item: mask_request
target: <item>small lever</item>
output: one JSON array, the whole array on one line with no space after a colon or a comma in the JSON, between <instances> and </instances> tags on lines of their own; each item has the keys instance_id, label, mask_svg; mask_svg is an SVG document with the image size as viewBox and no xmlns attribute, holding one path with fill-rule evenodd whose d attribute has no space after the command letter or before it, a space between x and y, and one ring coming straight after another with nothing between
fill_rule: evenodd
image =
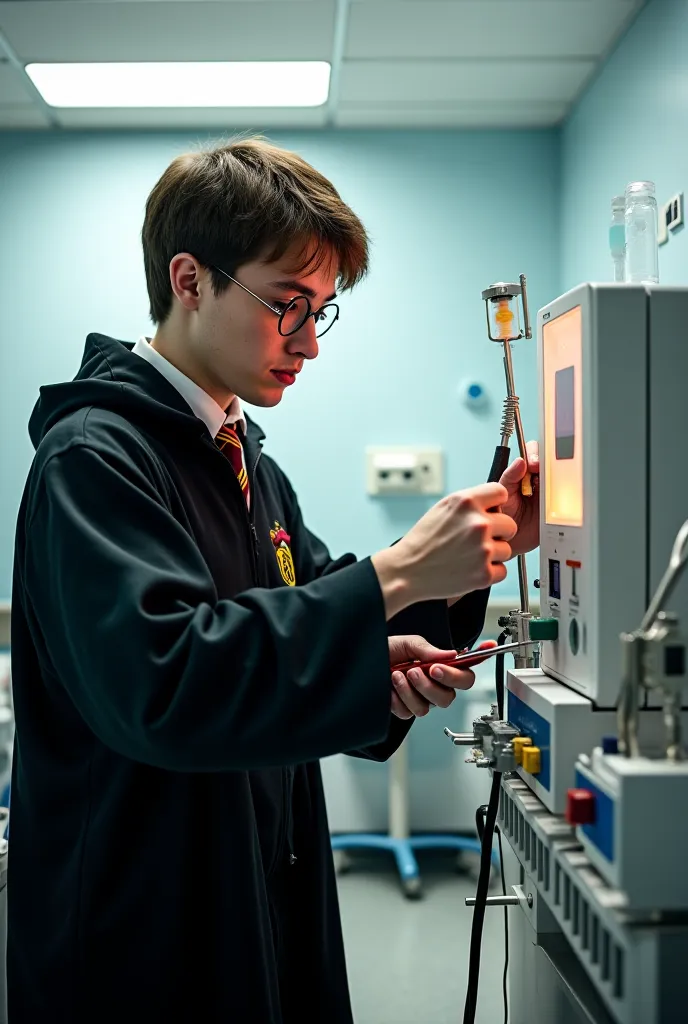
<instances>
[{"instance_id":1,"label":"small lever","mask_svg":"<svg viewBox=\"0 0 688 1024\"><path fill-rule=\"evenodd\" d=\"M497 896L488 896L486 899L486 906L515 906L520 905L523 900L517 895L501 895ZM476 905L476 897L466 897L465 901L465 905L469 907ZM532 893L525 896L525 901L529 907L532 907L533 901Z\"/></svg>"},{"instance_id":2,"label":"small lever","mask_svg":"<svg viewBox=\"0 0 688 1024\"><path fill-rule=\"evenodd\" d=\"M453 745L461 745L473 747L477 745L474 733L464 732L466 733L456 733L445 727L444 731L445 735L452 739Z\"/></svg>"}]
</instances>

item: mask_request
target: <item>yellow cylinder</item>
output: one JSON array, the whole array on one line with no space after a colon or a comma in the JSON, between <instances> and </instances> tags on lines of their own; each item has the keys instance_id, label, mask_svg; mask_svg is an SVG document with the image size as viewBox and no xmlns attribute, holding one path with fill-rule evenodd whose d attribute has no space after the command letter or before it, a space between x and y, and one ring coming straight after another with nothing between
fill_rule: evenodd
<instances>
[{"instance_id":1,"label":"yellow cylinder","mask_svg":"<svg viewBox=\"0 0 688 1024\"><path fill-rule=\"evenodd\" d=\"M541 753L540 748L533 746L526 746L523 751L523 766L524 770L533 775L538 774L541 769Z\"/></svg>"}]
</instances>

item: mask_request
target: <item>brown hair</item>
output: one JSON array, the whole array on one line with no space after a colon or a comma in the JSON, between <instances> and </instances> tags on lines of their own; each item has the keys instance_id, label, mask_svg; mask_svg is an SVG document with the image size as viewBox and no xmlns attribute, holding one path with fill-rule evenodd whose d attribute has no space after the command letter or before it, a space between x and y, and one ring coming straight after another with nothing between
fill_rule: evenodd
<instances>
[{"instance_id":1,"label":"brown hair","mask_svg":"<svg viewBox=\"0 0 688 1024\"><path fill-rule=\"evenodd\" d=\"M217 264L230 274L249 260L263 257L268 261L279 259L292 245L298 245L299 264L293 268L296 274L314 270L330 259L337 268L338 287L349 290L364 276L368 268L368 239L361 221L342 200L331 182L295 153L280 148L259 137L239 139L212 149L180 155L170 164L148 197L142 235L144 261L152 322L160 324L171 312L173 295L169 277L169 262L179 252L190 252L205 266ZM212 270L213 289L217 296L231 284L223 275Z\"/></svg>"}]
</instances>

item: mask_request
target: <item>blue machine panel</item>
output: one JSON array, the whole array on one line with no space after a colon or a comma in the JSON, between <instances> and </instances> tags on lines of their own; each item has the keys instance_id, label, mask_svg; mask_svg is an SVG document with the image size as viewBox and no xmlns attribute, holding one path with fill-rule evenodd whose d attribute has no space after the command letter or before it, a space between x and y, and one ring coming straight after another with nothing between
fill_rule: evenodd
<instances>
[{"instance_id":1,"label":"blue machine panel","mask_svg":"<svg viewBox=\"0 0 688 1024\"><path fill-rule=\"evenodd\" d=\"M507 718L509 722L520 731L522 735L530 737L534 746L538 746L541 752L540 763L540 772L534 777L546 790L550 790L550 723L526 704L512 692L508 690Z\"/></svg>"},{"instance_id":2,"label":"blue machine panel","mask_svg":"<svg viewBox=\"0 0 688 1024\"><path fill-rule=\"evenodd\" d=\"M593 824L579 826L582 831L611 864L614 859L614 801L608 794L592 783L588 777L579 771L576 771L576 787L591 791L595 796L595 805L596 819Z\"/></svg>"}]
</instances>

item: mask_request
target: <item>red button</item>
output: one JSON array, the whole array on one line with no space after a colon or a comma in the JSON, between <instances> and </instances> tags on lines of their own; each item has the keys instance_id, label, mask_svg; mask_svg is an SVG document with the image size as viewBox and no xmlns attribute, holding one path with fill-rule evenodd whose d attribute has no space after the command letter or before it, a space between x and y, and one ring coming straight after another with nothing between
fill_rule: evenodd
<instances>
[{"instance_id":1,"label":"red button","mask_svg":"<svg viewBox=\"0 0 688 1024\"><path fill-rule=\"evenodd\" d=\"M574 825L594 824L596 815L595 812L595 794L587 789L577 788L570 788L567 792L567 800L566 819L569 824Z\"/></svg>"}]
</instances>

